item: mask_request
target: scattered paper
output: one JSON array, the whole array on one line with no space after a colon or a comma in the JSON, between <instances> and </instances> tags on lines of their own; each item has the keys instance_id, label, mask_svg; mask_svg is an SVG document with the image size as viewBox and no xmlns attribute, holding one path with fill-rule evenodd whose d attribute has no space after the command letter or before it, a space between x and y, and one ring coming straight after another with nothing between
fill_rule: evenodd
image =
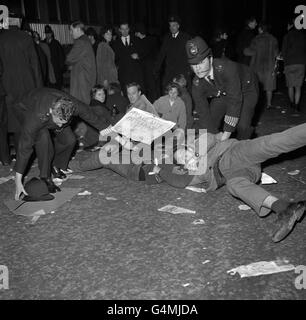
<instances>
[{"instance_id":1,"label":"scattered paper","mask_svg":"<svg viewBox=\"0 0 306 320\"><path fill-rule=\"evenodd\" d=\"M185 283L187 284L183 284L183 287L187 287L190 286L190 283Z\"/></svg>"},{"instance_id":2,"label":"scattered paper","mask_svg":"<svg viewBox=\"0 0 306 320\"><path fill-rule=\"evenodd\" d=\"M35 224L40 217L40 215L38 215L34 216L31 220L31 224Z\"/></svg>"},{"instance_id":3,"label":"scattered paper","mask_svg":"<svg viewBox=\"0 0 306 320\"><path fill-rule=\"evenodd\" d=\"M113 197L106 197L106 200L110 200L114 201L119 200L117 198Z\"/></svg>"},{"instance_id":4,"label":"scattered paper","mask_svg":"<svg viewBox=\"0 0 306 320\"><path fill-rule=\"evenodd\" d=\"M248 277L271 274L290 271L295 269L295 266L284 261L269 261L271 262L264 261L260 261L262 262L257 262L247 265L240 266L230 270L226 272L230 274L230 275L234 275L238 272L241 277L241 278Z\"/></svg>"},{"instance_id":5,"label":"scattered paper","mask_svg":"<svg viewBox=\"0 0 306 320\"><path fill-rule=\"evenodd\" d=\"M198 225L205 224L205 221L202 219L198 219L192 222L193 225Z\"/></svg>"},{"instance_id":6,"label":"scattered paper","mask_svg":"<svg viewBox=\"0 0 306 320\"><path fill-rule=\"evenodd\" d=\"M202 262L203 265L209 263L211 261L209 260L204 260L206 261Z\"/></svg>"},{"instance_id":7,"label":"scattered paper","mask_svg":"<svg viewBox=\"0 0 306 320\"><path fill-rule=\"evenodd\" d=\"M83 177L85 176L71 174L71 175L68 176L68 179L76 180L80 180L86 177Z\"/></svg>"},{"instance_id":8,"label":"scattered paper","mask_svg":"<svg viewBox=\"0 0 306 320\"><path fill-rule=\"evenodd\" d=\"M294 176L299 174L300 172L300 170L293 170L295 171L288 172L288 175Z\"/></svg>"},{"instance_id":9,"label":"scattered paper","mask_svg":"<svg viewBox=\"0 0 306 320\"><path fill-rule=\"evenodd\" d=\"M106 193L100 192L97 194L104 196L105 194Z\"/></svg>"},{"instance_id":10,"label":"scattered paper","mask_svg":"<svg viewBox=\"0 0 306 320\"><path fill-rule=\"evenodd\" d=\"M283 114L285 114L287 112L284 110L280 112Z\"/></svg>"},{"instance_id":11,"label":"scattered paper","mask_svg":"<svg viewBox=\"0 0 306 320\"><path fill-rule=\"evenodd\" d=\"M83 192L78 193L79 196L82 196L91 195L92 193L86 190Z\"/></svg>"},{"instance_id":12,"label":"scattered paper","mask_svg":"<svg viewBox=\"0 0 306 320\"><path fill-rule=\"evenodd\" d=\"M7 181L15 179L14 178L14 176L9 176L5 177L0 177L0 184L6 183Z\"/></svg>"},{"instance_id":13,"label":"scattered paper","mask_svg":"<svg viewBox=\"0 0 306 320\"><path fill-rule=\"evenodd\" d=\"M261 184L276 184L277 182L276 180L267 174L263 172L262 175L261 180Z\"/></svg>"},{"instance_id":14,"label":"scattered paper","mask_svg":"<svg viewBox=\"0 0 306 320\"><path fill-rule=\"evenodd\" d=\"M238 209L239 207L239 210L244 211L250 210L252 208L247 205L239 205Z\"/></svg>"},{"instance_id":15,"label":"scattered paper","mask_svg":"<svg viewBox=\"0 0 306 320\"><path fill-rule=\"evenodd\" d=\"M201 193L206 193L206 190L204 188L200 188L191 186L189 186L184 189L186 189L194 192Z\"/></svg>"},{"instance_id":16,"label":"scattered paper","mask_svg":"<svg viewBox=\"0 0 306 320\"><path fill-rule=\"evenodd\" d=\"M172 213L172 214L176 214L187 213L194 214L197 212L195 211L184 208L171 205L167 205L159 209L158 210L158 211Z\"/></svg>"}]
</instances>

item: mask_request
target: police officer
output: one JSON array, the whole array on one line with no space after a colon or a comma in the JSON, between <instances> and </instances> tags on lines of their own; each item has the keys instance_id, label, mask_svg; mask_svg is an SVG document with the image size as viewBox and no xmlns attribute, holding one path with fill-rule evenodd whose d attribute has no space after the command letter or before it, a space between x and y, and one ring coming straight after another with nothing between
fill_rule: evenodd
<instances>
[{"instance_id":1,"label":"police officer","mask_svg":"<svg viewBox=\"0 0 306 320\"><path fill-rule=\"evenodd\" d=\"M55 174L62 174L57 177L64 177L64 172L67 168L70 157L75 145L76 139L69 125L69 122L72 116L78 116L99 130L105 129L104 122L101 122L96 114L86 105L68 94L55 89L45 88L32 90L21 99L15 106L15 111L20 124L20 136L15 167L16 175L15 183L16 185L15 199L19 200L21 193L26 194L22 182L23 175L25 171L34 148L38 159L38 164L40 172L40 179L44 181L47 185L50 193L54 193L61 190L52 182L51 173Z\"/></svg>"},{"instance_id":2,"label":"police officer","mask_svg":"<svg viewBox=\"0 0 306 320\"><path fill-rule=\"evenodd\" d=\"M242 140L250 138L253 132L251 124L258 98L258 85L254 74L249 67L237 63L225 58L213 58L211 50L203 39L199 37L195 37L186 43L186 49L189 63L195 74L192 87L192 94L195 105L195 109L199 115L199 121L197 127L206 129L212 133L223 132L221 140L227 140L235 130L237 132L237 138Z\"/></svg>"}]
</instances>

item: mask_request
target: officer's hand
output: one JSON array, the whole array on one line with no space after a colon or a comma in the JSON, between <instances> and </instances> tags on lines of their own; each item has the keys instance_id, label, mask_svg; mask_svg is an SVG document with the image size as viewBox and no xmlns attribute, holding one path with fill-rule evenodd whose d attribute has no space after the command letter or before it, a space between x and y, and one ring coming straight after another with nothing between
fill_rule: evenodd
<instances>
[{"instance_id":1,"label":"officer's hand","mask_svg":"<svg viewBox=\"0 0 306 320\"><path fill-rule=\"evenodd\" d=\"M132 59L137 60L139 59L139 57L137 53L132 53L134 54L131 54Z\"/></svg>"},{"instance_id":2,"label":"officer's hand","mask_svg":"<svg viewBox=\"0 0 306 320\"><path fill-rule=\"evenodd\" d=\"M23 192L24 195L28 195L24 188L23 184L22 183L18 181L19 182L16 182L15 200L17 201L20 200L20 196L21 196Z\"/></svg>"},{"instance_id":3,"label":"officer's hand","mask_svg":"<svg viewBox=\"0 0 306 320\"><path fill-rule=\"evenodd\" d=\"M221 141L223 134L223 132L218 132L220 133L216 134L216 137L217 141Z\"/></svg>"},{"instance_id":4,"label":"officer's hand","mask_svg":"<svg viewBox=\"0 0 306 320\"><path fill-rule=\"evenodd\" d=\"M221 141L224 141L230 138L231 132L225 132L227 131L223 132L221 139Z\"/></svg>"}]
</instances>

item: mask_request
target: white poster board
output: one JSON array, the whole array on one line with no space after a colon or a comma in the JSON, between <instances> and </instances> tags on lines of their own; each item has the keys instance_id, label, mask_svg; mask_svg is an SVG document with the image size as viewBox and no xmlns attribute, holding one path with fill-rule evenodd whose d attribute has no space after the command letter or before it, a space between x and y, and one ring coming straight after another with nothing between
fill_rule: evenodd
<instances>
[{"instance_id":1,"label":"white poster board","mask_svg":"<svg viewBox=\"0 0 306 320\"><path fill-rule=\"evenodd\" d=\"M175 123L170 121L164 120L152 114L142 110L136 108L132 108L115 126L111 127L113 131L122 135L132 140L144 143L149 145L156 139L174 127Z\"/></svg>"}]
</instances>

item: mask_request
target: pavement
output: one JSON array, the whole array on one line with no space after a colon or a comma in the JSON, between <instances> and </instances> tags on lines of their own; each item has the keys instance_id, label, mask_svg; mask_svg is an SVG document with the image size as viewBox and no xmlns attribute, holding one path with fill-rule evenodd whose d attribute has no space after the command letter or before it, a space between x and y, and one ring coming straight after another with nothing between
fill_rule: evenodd
<instances>
[{"instance_id":1,"label":"pavement","mask_svg":"<svg viewBox=\"0 0 306 320\"><path fill-rule=\"evenodd\" d=\"M14 180L0 185L0 265L6 265L9 271L9 290L0 289L0 299L104 299L159 300L182 299L186 300L227 299L243 300L250 299L306 299L306 290L296 288L295 283L298 274L293 271L243 278L238 275L230 275L226 271L239 266L261 261L286 260L295 266L306 265L306 219L297 225L293 233L284 241L276 244L270 240L274 229L276 216L272 214L265 218L259 218L253 210L241 211L238 207L243 203L229 195L225 188L206 194L173 188L165 184L148 186L141 182L131 182L105 169L82 173L84 180L66 180L61 186L91 191L91 195L77 196L53 212L42 217L32 225L28 218L12 214L2 202L14 197ZM277 184L269 185L265 188L278 196L290 200L306 199L306 149L301 149L265 164L263 170L277 180ZM262 135L283 130L306 121L306 105L303 113L296 115L289 111L285 94L277 93L275 97L278 107L267 111L260 117L256 134ZM157 209L169 204L180 206L197 212L193 214L173 214L161 212ZM0 177L11 175L10 168L0 166ZM37 166L30 170L29 176L38 175ZM287 173L299 169L299 174L292 176ZM78 152L76 157L86 157L86 152ZM205 220L200 224L192 224L197 219ZM306 288L306 273L304 286Z\"/></svg>"}]
</instances>

